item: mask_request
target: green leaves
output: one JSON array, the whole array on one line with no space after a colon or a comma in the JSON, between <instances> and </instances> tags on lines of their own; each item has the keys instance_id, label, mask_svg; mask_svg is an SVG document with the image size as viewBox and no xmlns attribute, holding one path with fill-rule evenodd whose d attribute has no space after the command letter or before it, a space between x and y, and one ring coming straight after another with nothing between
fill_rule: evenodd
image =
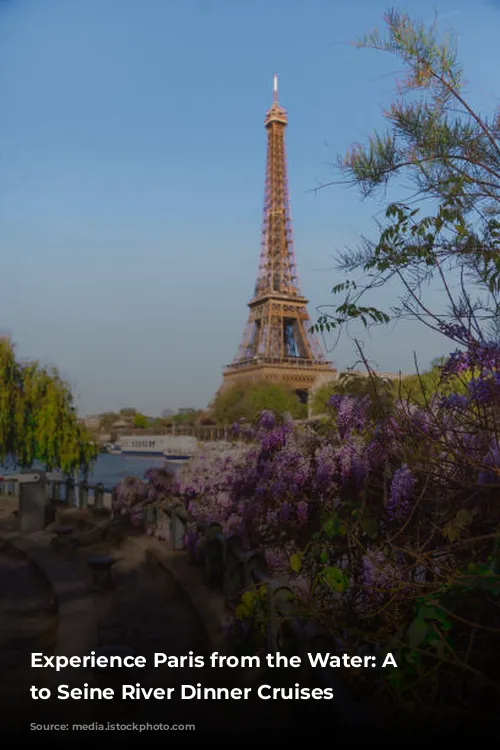
<instances>
[{"instance_id":1,"label":"green leaves","mask_svg":"<svg viewBox=\"0 0 500 750\"><path fill-rule=\"evenodd\" d=\"M338 294L344 291L351 289L355 290L358 287L354 281L347 280L337 285L332 288L332 294Z\"/></svg>"},{"instance_id":2,"label":"green leaves","mask_svg":"<svg viewBox=\"0 0 500 750\"><path fill-rule=\"evenodd\" d=\"M466 509L462 509L457 512L455 517L445 525L442 531L443 536L451 542L457 541L465 530L469 527L473 520L471 514Z\"/></svg>"},{"instance_id":3,"label":"green leaves","mask_svg":"<svg viewBox=\"0 0 500 750\"><path fill-rule=\"evenodd\" d=\"M348 578L340 568L333 566L328 566L321 571L321 578L334 592L343 593L348 587Z\"/></svg>"},{"instance_id":4,"label":"green leaves","mask_svg":"<svg viewBox=\"0 0 500 750\"><path fill-rule=\"evenodd\" d=\"M426 646L432 647L437 653L438 658L443 658L446 647L450 642L450 634L452 627L450 621L445 613L440 607L438 601L422 599L417 606L415 618L408 628L407 635L409 646L412 650L424 648Z\"/></svg>"},{"instance_id":5,"label":"green leaves","mask_svg":"<svg viewBox=\"0 0 500 750\"><path fill-rule=\"evenodd\" d=\"M327 551L326 550L322 550L324 551L321 551L319 557L320 563L325 564L327 563L329 559L329 555Z\"/></svg>"},{"instance_id":6,"label":"green leaves","mask_svg":"<svg viewBox=\"0 0 500 750\"><path fill-rule=\"evenodd\" d=\"M367 515L363 515L361 519L361 527L363 531L369 538L373 540L377 538L379 533L379 528L378 523L375 517Z\"/></svg>"},{"instance_id":7,"label":"green leaves","mask_svg":"<svg viewBox=\"0 0 500 750\"><path fill-rule=\"evenodd\" d=\"M428 624L422 619L415 619L411 624L407 632L408 640L411 649L415 649L423 644L430 630Z\"/></svg>"},{"instance_id":8,"label":"green leaves","mask_svg":"<svg viewBox=\"0 0 500 750\"><path fill-rule=\"evenodd\" d=\"M463 591L483 590L495 598L500 597L500 576L497 569L497 560L492 555L486 562L480 563L470 563L465 571L461 572L461 577L456 586Z\"/></svg>"},{"instance_id":9,"label":"green leaves","mask_svg":"<svg viewBox=\"0 0 500 750\"><path fill-rule=\"evenodd\" d=\"M235 610L235 616L237 620L242 621L254 617L262 608L267 596L267 586L263 585L263 586L253 588L244 592L241 597L240 601Z\"/></svg>"},{"instance_id":10,"label":"green leaves","mask_svg":"<svg viewBox=\"0 0 500 750\"><path fill-rule=\"evenodd\" d=\"M348 184L356 185L364 196L372 195L379 186L385 188L392 179L408 185L407 202L389 204L376 242L362 240L361 250L345 252L338 269L351 273L359 271L368 277L335 285L333 294L345 294L345 301L318 321L314 331L326 332L338 329L355 319L366 327L373 323L387 322L390 316L365 303L365 296L395 278L401 283L400 306L392 308L392 317L414 318L439 331L442 321L449 321L448 309L444 314L433 289L434 299L426 300L425 291L435 281L457 323L486 321L477 325L488 327L488 321L498 319L500 287L500 227L497 218L500 212L500 121L496 112L492 118L483 117L466 102L462 90L462 74L455 47L449 38L437 35L436 26L415 22L407 14L392 10L385 15L386 35L373 32L360 41L358 46L390 52L404 63L404 82L398 81L397 94L386 110L387 131L372 133L365 145L354 144L339 163ZM478 296L461 305L461 289L464 285ZM479 338L489 338L487 331L477 332ZM482 316L473 314L479 308Z\"/></svg>"},{"instance_id":11,"label":"green leaves","mask_svg":"<svg viewBox=\"0 0 500 750\"><path fill-rule=\"evenodd\" d=\"M326 519L323 523L321 529L322 533L328 538L326 539L332 540L339 536L344 536L346 532L345 525L341 521L337 514L334 513Z\"/></svg>"},{"instance_id":12,"label":"green leaves","mask_svg":"<svg viewBox=\"0 0 500 750\"><path fill-rule=\"evenodd\" d=\"M305 418L307 414L307 407L299 401L295 392L285 384L268 382L263 380L253 381L244 379L221 391L216 397L212 406L214 418L219 424L230 424L243 418L250 422L254 421L264 410L269 410L278 415L289 413L295 418Z\"/></svg>"},{"instance_id":13,"label":"green leaves","mask_svg":"<svg viewBox=\"0 0 500 750\"><path fill-rule=\"evenodd\" d=\"M371 306L360 306L347 301L335 308L335 315L324 315L319 317L317 323L310 328L311 332L316 333L330 332L343 325L351 320L360 319L366 329L370 322L380 324L388 323L391 319L389 315L375 307Z\"/></svg>"}]
</instances>

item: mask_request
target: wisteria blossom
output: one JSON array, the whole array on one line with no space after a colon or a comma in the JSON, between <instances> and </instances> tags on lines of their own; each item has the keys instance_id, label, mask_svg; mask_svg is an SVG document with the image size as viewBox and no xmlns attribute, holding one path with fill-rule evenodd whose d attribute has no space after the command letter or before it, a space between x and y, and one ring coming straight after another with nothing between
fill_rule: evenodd
<instances>
[{"instance_id":1,"label":"wisteria blossom","mask_svg":"<svg viewBox=\"0 0 500 750\"><path fill-rule=\"evenodd\" d=\"M390 497L388 505L388 516L392 520L405 518L409 513L411 509L411 503L416 483L415 477L407 465L404 465L395 471L392 481L391 488Z\"/></svg>"},{"instance_id":2,"label":"wisteria blossom","mask_svg":"<svg viewBox=\"0 0 500 750\"><path fill-rule=\"evenodd\" d=\"M488 452L484 458L483 466L479 472L478 477L478 483L481 485L495 485L500 487L500 445L495 441L491 446Z\"/></svg>"}]
</instances>

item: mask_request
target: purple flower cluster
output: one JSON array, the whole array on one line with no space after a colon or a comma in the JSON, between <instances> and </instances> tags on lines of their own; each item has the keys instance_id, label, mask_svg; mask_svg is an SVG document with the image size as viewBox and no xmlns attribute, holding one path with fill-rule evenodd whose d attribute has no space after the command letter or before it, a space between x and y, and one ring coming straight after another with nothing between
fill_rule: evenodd
<instances>
[{"instance_id":1,"label":"purple flower cluster","mask_svg":"<svg viewBox=\"0 0 500 750\"><path fill-rule=\"evenodd\" d=\"M286 426L282 426L266 432L262 435L261 442L262 451L266 453L270 453L278 451L283 448L285 444L290 431Z\"/></svg>"},{"instance_id":2,"label":"purple flower cluster","mask_svg":"<svg viewBox=\"0 0 500 750\"><path fill-rule=\"evenodd\" d=\"M276 453L272 462L268 461L260 467L261 471L257 483L257 490L262 495L266 495L278 500L284 497L295 497L303 494L310 480L310 457L300 450L300 446L291 443Z\"/></svg>"},{"instance_id":3,"label":"purple flower cluster","mask_svg":"<svg viewBox=\"0 0 500 750\"><path fill-rule=\"evenodd\" d=\"M460 410L464 409L468 407L470 401L469 397L463 394L452 393L439 399L439 407L445 409Z\"/></svg>"},{"instance_id":4,"label":"purple flower cluster","mask_svg":"<svg viewBox=\"0 0 500 750\"><path fill-rule=\"evenodd\" d=\"M491 446L483 461L483 467L478 475L478 483L482 485L500 485L500 448L496 440Z\"/></svg>"},{"instance_id":5,"label":"purple flower cluster","mask_svg":"<svg viewBox=\"0 0 500 750\"><path fill-rule=\"evenodd\" d=\"M433 421L433 415L432 411L428 409L426 410L419 408L415 408L411 414L411 421L413 426L421 433L428 434L432 431Z\"/></svg>"},{"instance_id":6,"label":"purple flower cluster","mask_svg":"<svg viewBox=\"0 0 500 750\"><path fill-rule=\"evenodd\" d=\"M367 410L369 403L369 399L364 397L356 397L352 396L335 394L329 398L329 405L337 409L337 427L340 437L344 437L352 431L360 431L364 430L367 424Z\"/></svg>"},{"instance_id":7,"label":"purple flower cluster","mask_svg":"<svg viewBox=\"0 0 500 750\"><path fill-rule=\"evenodd\" d=\"M326 443L317 448L315 452L315 461L316 465L315 478L316 487L321 491L327 491L332 485L337 472L337 450L332 444Z\"/></svg>"},{"instance_id":8,"label":"purple flower cluster","mask_svg":"<svg viewBox=\"0 0 500 750\"><path fill-rule=\"evenodd\" d=\"M259 426L265 429L273 429L276 425L276 418L273 412L269 410L264 410L260 416L259 422Z\"/></svg>"},{"instance_id":9,"label":"purple flower cluster","mask_svg":"<svg viewBox=\"0 0 500 750\"><path fill-rule=\"evenodd\" d=\"M242 510L249 513L252 507L247 503L242 502L242 497L253 494L259 452L254 447L238 446L231 451L216 446L203 454L196 456L185 470L178 475L175 488L181 498L189 497L188 510L194 521L217 521L225 531L238 532L244 521Z\"/></svg>"},{"instance_id":10,"label":"purple flower cluster","mask_svg":"<svg viewBox=\"0 0 500 750\"><path fill-rule=\"evenodd\" d=\"M365 452L366 461L369 467L373 469L378 469L388 458L388 443L383 439L383 435L381 431L375 433L375 437L366 445Z\"/></svg>"},{"instance_id":11,"label":"purple flower cluster","mask_svg":"<svg viewBox=\"0 0 500 750\"><path fill-rule=\"evenodd\" d=\"M439 321L438 325L441 333L452 340L466 344L471 340L470 330L460 323L447 323L443 321Z\"/></svg>"},{"instance_id":12,"label":"purple flower cluster","mask_svg":"<svg viewBox=\"0 0 500 750\"><path fill-rule=\"evenodd\" d=\"M155 468L150 468L145 474L145 479L146 485L145 491L149 502L158 502L168 498L172 493L174 477L173 473L167 469Z\"/></svg>"},{"instance_id":13,"label":"purple flower cluster","mask_svg":"<svg viewBox=\"0 0 500 750\"><path fill-rule=\"evenodd\" d=\"M407 465L404 465L395 471L392 480L390 497L387 509L390 520L400 520L407 517L411 509L410 501L413 495L416 483L415 477Z\"/></svg>"},{"instance_id":14,"label":"purple flower cluster","mask_svg":"<svg viewBox=\"0 0 500 750\"><path fill-rule=\"evenodd\" d=\"M298 523L305 523L308 521L309 513L309 507L307 501L301 500L297 505L296 511Z\"/></svg>"},{"instance_id":15,"label":"purple flower cluster","mask_svg":"<svg viewBox=\"0 0 500 750\"><path fill-rule=\"evenodd\" d=\"M462 374L469 370L477 370L482 373L489 372L498 372L500 369L500 343L496 342L484 342L470 341L465 350L458 350L450 354L449 358L442 370L442 380L444 381L451 376Z\"/></svg>"},{"instance_id":16,"label":"purple flower cluster","mask_svg":"<svg viewBox=\"0 0 500 750\"><path fill-rule=\"evenodd\" d=\"M471 398L479 404L484 405L496 401L500 401L500 370L493 372L483 372L477 377L471 379L468 384L468 387Z\"/></svg>"},{"instance_id":17,"label":"purple flower cluster","mask_svg":"<svg viewBox=\"0 0 500 750\"><path fill-rule=\"evenodd\" d=\"M285 501L280 505L278 516L279 523L286 523L290 521L293 517L293 510L292 506L289 502Z\"/></svg>"},{"instance_id":18,"label":"purple flower cluster","mask_svg":"<svg viewBox=\"0 0 500 750\"><path fill-rule=\"evenodd\" d=\"M346 440L340 448L337 454L337 459L341 482L343 484L353 481L360 486L368 475L370 468L368 460L368 454L363 443L359 439L351 438Z\"/></svg>"},{"instance_id":19,"label":"purple flower cluster","mask_svg":"<svg viewBox=\"0 0 500 750\"><path fill-rule=\"evenodd\" d=\"M123 512L129 510L134 506L142 503L148 499L148 488L145 483L138 478L134 477L125 477L117 486L114 498L113 509L116 512Z\"/></svg>"}]
</instances>

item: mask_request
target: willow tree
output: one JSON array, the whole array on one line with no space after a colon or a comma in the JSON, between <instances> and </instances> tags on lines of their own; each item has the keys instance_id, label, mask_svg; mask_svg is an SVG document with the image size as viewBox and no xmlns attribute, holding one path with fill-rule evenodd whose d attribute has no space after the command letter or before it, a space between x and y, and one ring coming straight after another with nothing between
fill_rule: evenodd
<instances>
[{"instance_id":1,"label":"willow tree","mask_svg":"<svg viewBox=\"0 0 500 750\"><path fill-rule=\"evenodd\" d=\"M91 441L89 432L78 420L70 388L61 378L56 370L44 368L37 363L22 364L16 360L14 348L9 340L1 339L0 344L0 463L10 462L27 469L39 460L48 470L59 469L65 473L71 473L77 470L87 471L97 455L97 448Z\"/></svg>"},{"instance_id":2,"label":"willow tree","mask_svg":"<svg viewBox=\"0 0 500 750\"><path fill-rule=\"evenodd\" d=\"M341 253L338 266L351 277L333 289L334 294L342 294L342 302L325 311L317 323L318 330L329 330L359 319L366 326L400 317L415 319L461 345L498 337L500 276L500 109L488 117L477 113L467 101L462 73L452 35L439 36L436 25L427 26L412 21L408 15L391 9L385 16L387 31L385 36L375 32L363 39L357 46L390 53L404 64L407 76L399 83L394 100L384 112L389 128L385 133L374 132L366 145L354 145L338 163L346 183L359 187L366 198L395 182L401 191L407 189L405 199L389 204L376 241L364 239L356 250ZM370 293L393 280L398 280L403 292L392 308L382 309L370 305ZM437 306L425 293L432 281L433 293L439 285L446 304Z\"/></svg>"}]
</instances>

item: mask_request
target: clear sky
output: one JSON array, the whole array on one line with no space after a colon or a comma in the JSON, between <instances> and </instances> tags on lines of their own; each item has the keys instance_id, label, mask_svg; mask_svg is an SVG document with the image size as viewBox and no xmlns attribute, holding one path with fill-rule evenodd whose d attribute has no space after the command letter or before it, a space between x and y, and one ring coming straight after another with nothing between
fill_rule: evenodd
<instances>
[{"instance_id":1,"label":"clear sky","mask_svg":"<svg viewBox=\"0 0 500 750\"><path fill-rule=\"evenodd\" d=\"M373 127L382 126L382 107L390 102L399 63L380 53L357 50L349 43L381 24L387 3L371 0L0 0L0 328L11 334L21 356L56 365L74 387L82 414L133 406L149 414L184 406L204 407L220 384L222 367L234 357L243 331L258 264L266 143L263 119L272 99L272 73L279 72L280 101L289 113L287 144L295 242L300 277L314 319L317 306L330 303L336 251L373 232L380 205L362 202L357 192L338 186L311 193L321 183L339 177L330 165L355 141L365 141ZM498 105L500 3L493 0L413 0L398 7L429 23L437 11L443 28L456 29L472 103L488 114ZM383 371L411 371L415 350L423 367L448 348L446 342L406 323L374 333L366 341L366 352ZM352 365L357 357L352 340L344 336L329 355L340 368Z\"/></svg>"}]
</instances>

